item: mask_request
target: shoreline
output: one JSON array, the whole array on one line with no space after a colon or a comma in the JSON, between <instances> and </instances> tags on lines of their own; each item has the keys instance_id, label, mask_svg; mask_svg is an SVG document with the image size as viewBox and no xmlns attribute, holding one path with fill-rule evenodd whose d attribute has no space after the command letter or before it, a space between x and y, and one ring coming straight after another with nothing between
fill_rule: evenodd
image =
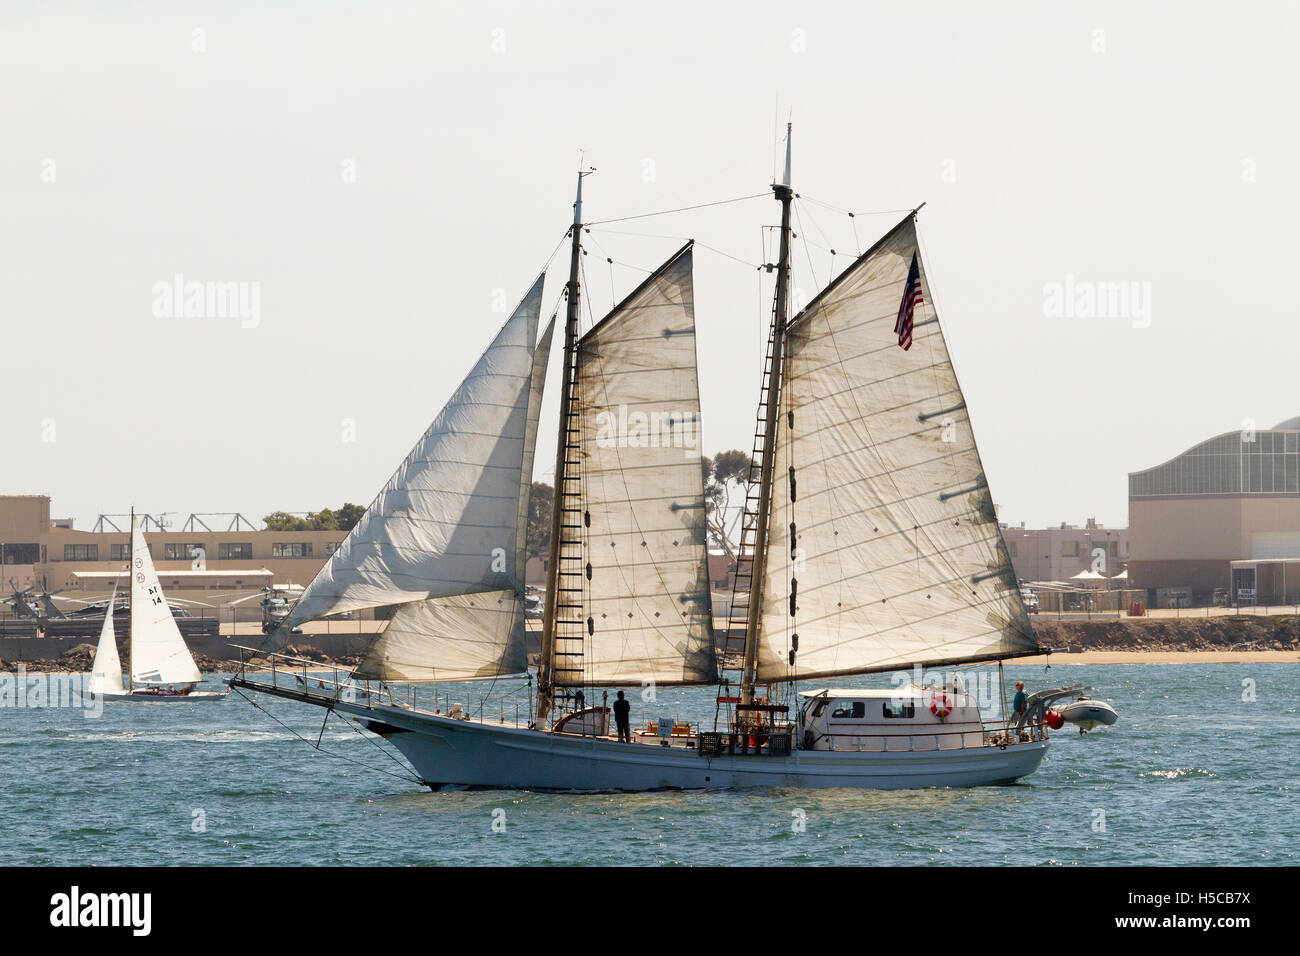
<instances>
[{"instance_id":1,"label":"shoreline","mask_svg":"<svg viewBox=\"0 0 1300 956\"><path fill-rule=\"evenodd\" d=\"M1056 651L1050 654L1019 658L1007 662L1008 666L1041 664L1062 665L1109 665L1178 663L1300 663L1300 651L1264 650L1186 650L1175 651L1154 650L1086 650L1077 652Z\"/></svg>"},{"instance_id":2,"label":"shoreline","mask_svg":"<svg viewBox=\"0 0 1300 956\"><path fill-rule=\"evenodd\" d=\"M1053 666L1167 664L1201 663L1210 664L1235 663L1300 663L1300 651L1262 650L1185 650L1177 651L1155 650L1087 650L1076 652L1063 651L1011 659L1006 662L1008 666L1041 666L1049 664ZM26 675L82 674L88 672L83 670L51 669L33 670L23 667ZM5 662L0 674L16 674L16 665L23 662ZM203 670L205 680L217 674L230 673L224 670L208 670ZM321 662L321 671L330 670L335 664ZM48 668L50 661L37 661L32 663ZM340 664L340 669L352 666Z\"/></svg>"}]
</instances>

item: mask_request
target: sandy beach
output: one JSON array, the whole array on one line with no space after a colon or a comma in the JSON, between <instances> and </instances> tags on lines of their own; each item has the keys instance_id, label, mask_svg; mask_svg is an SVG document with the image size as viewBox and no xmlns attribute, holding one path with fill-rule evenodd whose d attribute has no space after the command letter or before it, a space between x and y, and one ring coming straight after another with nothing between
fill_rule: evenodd
<instances>
[{"instance_id":1,"label":"sandy beach","mask_svg":"<svg viewBox=\"0 0 1300 956\"><path fill-rule=\"evenodd\" d=\"M1245 650L1226 651L1212 650L1170 651L1130 651L1088 650L1074 653L1061 652L1017 659L1009 664L1022 665L1028 664L1075 665L1163 664L1170 663L1300 663L1300 652L1292 651L1266 650L1255 651Z\"/></svg>"}]
</instances>

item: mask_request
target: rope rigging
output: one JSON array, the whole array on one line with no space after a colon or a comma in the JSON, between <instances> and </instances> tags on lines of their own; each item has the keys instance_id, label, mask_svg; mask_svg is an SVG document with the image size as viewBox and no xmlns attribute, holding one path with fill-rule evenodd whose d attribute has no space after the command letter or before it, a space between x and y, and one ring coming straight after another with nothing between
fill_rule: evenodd
<instances>
[{"instance_id":1,"label":"rope rigging","mask_svg":"<svg viewBox=\"0 0 1300 956\"><path fill-rule=\"evenodd\" d=\"M336 753L320 746L326 724L331 714L335 714L333 706L329 707L318 740L314 742L305 737L266 708L236 688L231 689L253 707L269 717L296 738L306 743L318 752L356 765L363 768L423 785L427 782L415 774L401 761L385 750L377 742L366 736L362 730L349 721L343 720L347 726L378 749L382 754L402 767L404 772L399 774L381 767L375 767L357 760L345 754Z\"/></svg>"}]
</instances>

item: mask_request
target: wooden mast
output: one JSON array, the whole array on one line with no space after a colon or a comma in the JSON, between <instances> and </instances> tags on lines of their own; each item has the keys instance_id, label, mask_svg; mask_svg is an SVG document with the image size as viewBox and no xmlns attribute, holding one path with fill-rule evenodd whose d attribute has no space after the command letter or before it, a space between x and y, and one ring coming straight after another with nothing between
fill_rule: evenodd
<instances>
[{"instance_id":1,"label":"wooden mast","mask_svg":"<svg viewBox=\"0 0 1300 956\"><path fill-rule=\"evenodd\" d=\"M789 256L790 217L793 194L791 186L791 124L787 123L787 144L783 182L772 187L776 199L781 203L782 209L772 350L773 359L766 384L767 410L763 435L763 451L760 472L760 488L751 573L751 588L745 634L745 645L742 675L742 702L748 704L753 700L757 666L758 634L761 621L771 497L775 463L776 436L779 420L779 395L784 362L784 336L788 320Z\"/></svg>"},{"instance_id":2,"label":"wooden mast","mask_svg":"<svg viewBox=\"0 0 1300 956\"><path fill-rule=\"evenodd\" d=\"M582 180L595 169L579 170L571 234L571 256L569 280L566 287L567 299L560 406L553 493L551 530L538 680L536 725L542 729L553 699L554 649L559 567L560 563L566 464L570 442L571 411L580 315L580 281L582 214Z\"/></svg>"}]
</instances>

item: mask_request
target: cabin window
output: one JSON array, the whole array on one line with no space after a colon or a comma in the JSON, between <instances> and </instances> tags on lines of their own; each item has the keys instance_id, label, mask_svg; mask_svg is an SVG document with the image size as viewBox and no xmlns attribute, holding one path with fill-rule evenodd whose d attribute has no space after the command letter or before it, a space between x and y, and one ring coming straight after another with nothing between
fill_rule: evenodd
<instances>
[{"instance_id":1,"label":"cabin window","mask_svg":"<svg viewBox=\"0 0 1300 956\"><path fill-rule=\"evenodd\" d=\"M818 701L813 711L812 715L814 718L822 716L829 702L826 698Z\"/></svg>"},{"instance_id":2,"label":"cabin window","mask_svg":"<svg viewBox=\"0 0 1300 956\"><path fill-rule=\"evenodd\" d=\"M840 701L831 715L831 719L860 719L865 717L865 703L861 701Z\"/></svg>"},{"instance_id":3,"label":"cabin window","mask_svg":"<svg viewBox=\"0 0 1300 956\"><path fill-rule=\"evenodd\" d=\"M914 717L915 711L915 706L913 702L899 703L892 706L890 700L885 700L882 705L883 718L904 718L909 719Z\"/></svg>"}]
</instances>

